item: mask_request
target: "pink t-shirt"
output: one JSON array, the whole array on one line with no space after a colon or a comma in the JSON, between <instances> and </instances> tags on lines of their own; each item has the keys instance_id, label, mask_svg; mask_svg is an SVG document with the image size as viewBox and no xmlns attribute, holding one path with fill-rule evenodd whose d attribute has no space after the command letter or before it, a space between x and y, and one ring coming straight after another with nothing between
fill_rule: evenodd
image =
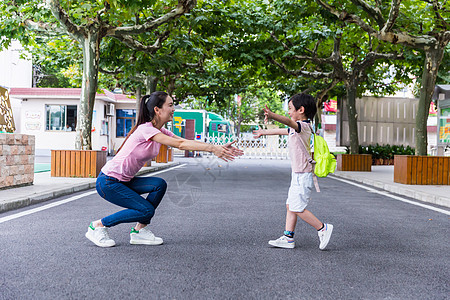
<instances>
[{"instance_id":1,"label":"pink t-shirt","mask_svg":"<svg viewBox=\"0 0 450 300\"><path fill-rule=\"evenodd\" d=\"M113 159L107 162L101 170L104 174L115 178L121 181L130 181L135 175L144 165L148 161L158 155L161 144L150 140L154 136L159 133L162 133L172 137L173 133L164 128L159 129L155 128L151 122L147 122L138 126L136 130L129 137L122 148Z\"/></svg>"},{"instance_id":2,"label":"pink t-shirt","mask_svg":"<svg viewBox=\"0 0 450 300\"><path fill-rule=\"evenodd\" d=\"M310 140L312 132L309 122L297 122L300 127L300 132L298 132L292 128L288 129L289 134L288 139L288 143L289 153L291 160L292 172L299 173L312 172L312 165L308 162L308 158L301 146L300 143L304 144L306 149L310 154Z\"/></svg>"}]
</instances>

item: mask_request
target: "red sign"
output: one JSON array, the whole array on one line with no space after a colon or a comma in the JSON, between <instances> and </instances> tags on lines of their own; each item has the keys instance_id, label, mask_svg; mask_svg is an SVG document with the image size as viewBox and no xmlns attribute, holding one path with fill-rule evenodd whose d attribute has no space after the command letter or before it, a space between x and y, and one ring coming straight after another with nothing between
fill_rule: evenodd
<instances>
[{"instance_id":1,"label":"red sign","mask_svg":"<svg viewBox=\"0 0 450 300\"><path fill-rule=\"evenodd\" d=\"M324 103L324 111L329 112L337 112L337 100L335 100L331 99Z\"/></svg>"},{"instance_id":2,"label":"red sign","mask_svg":"<svg viewBox=\"0 0 450 300\"><path fill-rule=\"evenodd\" d=\"M429 114L433 115L437 114L436 105L432 102L431 101L429 112Z\"/></svg>"}]
</instances>

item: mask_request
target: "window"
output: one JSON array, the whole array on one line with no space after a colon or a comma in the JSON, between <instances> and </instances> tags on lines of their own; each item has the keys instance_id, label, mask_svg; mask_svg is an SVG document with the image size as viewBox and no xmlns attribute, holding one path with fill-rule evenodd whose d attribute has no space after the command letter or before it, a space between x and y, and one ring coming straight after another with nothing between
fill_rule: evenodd
<instances>
[{"instance_id":1,"label":"window","mask_svg":"<svg viewBox=\"0 0 450 300\"><path fill-rule=\"evenodd\" d=\"M135 124L136 116L136 110L134 109L117 109L116 112L116 137L124 137L128 134L131 129Z\"/></svg>"},{"instance_id":2,"label":"window","mask_svg":"<svg viewBox=\"0 0 450 300\"><path fill-rule=\"evenodd\" d=\"M75 131L77 120L77 105L46 105L46 130L57 131Z\"/></svg>"},{"instance_id":3,"label":"window","mask_svg":"<svg viewBox=\"0 0 450 300\"><path fill-rule=\"evenodd\" d=\"M229 127L225 124L219 124L217 125L218 127L218 132L227 133L227 134L229 133L228 128Z\"/></svg>"}]
</instances>

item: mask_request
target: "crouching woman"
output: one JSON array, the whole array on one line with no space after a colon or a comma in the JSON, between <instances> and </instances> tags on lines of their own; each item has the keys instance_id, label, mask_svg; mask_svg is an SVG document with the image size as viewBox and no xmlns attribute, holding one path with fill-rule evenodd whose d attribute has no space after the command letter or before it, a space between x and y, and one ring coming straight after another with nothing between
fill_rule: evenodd
<instances>
[{"instance_id":1,"label":"crouching woman","mask_svg":"<svg viewBox=\"0 0 450 300\"><path fill-rule=\"evenodd\" d=\"M135 177L136 173L143 167L145 163L158 155L161 144L177 148L181 150L202 151L212 152L218 157L226 161L232 161L236 156L243 155L242 151L232 146L232 142L223 146L188 140L178 137L163 127L167 122L172 121L175 110L173 100L167 93L158 91L145 96L141 100L137 123L130 131L115 157L106 163L102 169L97 179L96 188L99 195L106 200L125 209L103 218L91 222L85 235L91 242L100 247L110 247L115 246L115 241L109 237L107 228L123 223L137 222L131 230L130 239L130 244L158 245L163 243L162 238L157 237L147 228L166 191L167 184L162 178L154 177ZM140 195L149 193L145 199Z\"/></svg>"}]
</instances>

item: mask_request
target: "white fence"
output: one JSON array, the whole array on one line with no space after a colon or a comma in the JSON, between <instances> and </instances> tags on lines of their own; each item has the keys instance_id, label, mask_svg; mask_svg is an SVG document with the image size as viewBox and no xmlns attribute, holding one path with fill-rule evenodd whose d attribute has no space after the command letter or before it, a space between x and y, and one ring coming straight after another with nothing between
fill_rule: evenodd
<instances>
[{"instance_id":1,"label":"white fence","mask_svg":"<svg viewBox=\"0 0 450 300\"><path fill-rule=\"evenodd\" d=\"M254 158L277 159L287 159L288 155L287 136L263 136L258 139L252 139L244 138L241 134L240 138L234 137L208 137L206 142L217 145L223 145L230 141L236 141L235 146L244 151L242 158ZM209 156L214 154L208 153L204 153L204 155Z\"/></svg>"}]
</instances>

